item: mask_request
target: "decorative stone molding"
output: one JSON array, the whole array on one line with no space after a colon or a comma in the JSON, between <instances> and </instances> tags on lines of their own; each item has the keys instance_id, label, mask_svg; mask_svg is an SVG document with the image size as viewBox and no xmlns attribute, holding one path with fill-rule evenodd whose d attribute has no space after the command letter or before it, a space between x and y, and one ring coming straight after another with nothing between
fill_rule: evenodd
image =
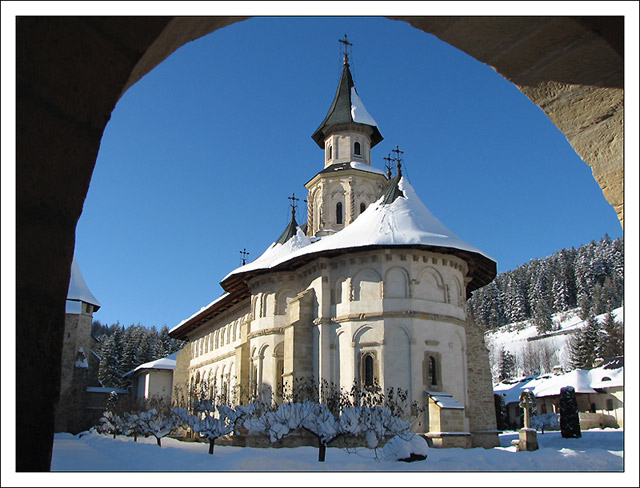
<instances>
[{"instance_id":1,"label":"decorative stone molding","mask_svg":"<svg viewBox=\"0 0 640 488\"><path fill-rule=\"evenodd\" d=\"M330 321L335 323L352 322L356 322L366 320L373 321L388 318L407 318L407 317L424 320L442 321L465 327L466 322L455 317L444 315L413 311L410 315L407 311L386 311L381 313L373 313L365 314L365 319L360 319L361 314L351 314L331 318Z\"/></svg>"},{"instance_id":2,"label":"decorative stone molding","mask_svg":"<svg viewBox=\"0 0 640 488\"><path fill-rule=\"evenodd\" d=\"M228 352L203 361L196 362L188 367L189 371L195 370L204 366L224 360L235 356L236 352L234 347L234 350Z\"/></svg>"},{"instance_id":3,"label":"decorative stone molding","mask_svg":"<svg viewBox=\"0 0 640 488\"><path fill-rule=\"evenodd\" d=\"M291 326L287 326L283 327L277 327L269 329L258 330L247 335L247 340L250 340L254 338L263 336L268 335L280 335L284 334L284 330Z\"/></svg>"}]
</instances>

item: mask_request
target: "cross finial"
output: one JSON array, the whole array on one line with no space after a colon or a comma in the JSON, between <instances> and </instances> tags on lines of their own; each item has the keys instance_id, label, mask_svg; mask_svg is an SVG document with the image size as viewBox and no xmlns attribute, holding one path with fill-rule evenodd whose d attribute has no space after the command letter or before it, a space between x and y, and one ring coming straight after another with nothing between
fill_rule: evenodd
<instances>
[{"instance_id":1,"label":"cross finial","mask_svg":"<svg viewBox=\"0 0 640 488\"><path fill-rule=\"evenodd\" d=\"M344 39L339 39L339 42L343 44L344 46L344 55L343 59L344 61L344 65L348 65L348 46L354 45L347 40L347 35L345 32Z\"/></svg>"},{"instance_id":2,"label":"cross finial","mask_svg":"<svg viewBox=\"0 0 640 488\"><path fill-rule=\"evenodd\" d=\"M300 200L299 199L295 197L295 193L292 193L292 196L287 198L293 202L290 204L292 211L292 217L295 218L296 208L297 204L295 203Z\"/></svg>"},{"instance_id":3,"label":"cross finial","mask_svg":"<svg viewBox=\"0 0 640 488\"><path fill-rule=\"evenodd\" d=\"M385 167L387 170L387 178L390 179L391 179L391 174L392 168L391 164L392 158L390 157L390 153L384 158L383 158L386 162Z\"/></svg>"},{"instance_id":4,"label":"cross finial","mask_svg":"<svg viewBox=\"0 0 640 488\"><path fill-rule=\"evenodd\" d=\"M246 251L246 248L243 248L243 251L239 251L242 256L242 265L245 265L246 263L246 258L250 253Z\"/></svg>"},{"instance_id":5,"label":"cross finial","mask_svg":"<svg viewBox=\"0 0 640 488\"><path fill-rule=\"evenodd\" d=\"M396 153L396 158L392 159L397 163L398 174L401 175L401 166L402 158L399 156L404 153L403 151L399 150L399 148L397 144L396 147L392 152Z\"/></svg>"}]
</instances>

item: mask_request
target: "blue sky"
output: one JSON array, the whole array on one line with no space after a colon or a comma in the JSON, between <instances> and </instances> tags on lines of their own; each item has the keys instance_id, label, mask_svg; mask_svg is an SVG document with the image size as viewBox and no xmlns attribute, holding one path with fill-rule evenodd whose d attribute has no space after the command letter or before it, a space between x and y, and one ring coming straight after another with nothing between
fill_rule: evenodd
<instances>
[{"instance_id":1,"label":"blue sky","mask_svg":"<svg viewBox=\"0 0 640 488\"><path fill-rule=\"evenodd\" d=\"M352 42L351 68L358 92L385 139L371 151L373 165L383 169L383 159L397 144L404 152L405 172L423 202L447 227L497 260L500 272L567 247L577 247L608 234L614 239L622 234L618 219L585 165L542 111L492 69L448 45L401 22L378 18L282 18L266 17L237 23L182 47L125 93L118 103L105 130L92 181L76 233L76 257L88 286L103 306L93 317L105 323L173 326L222 294L218 281L240 264L240 250L246 248L254 260L281 234L289 218L288 195L306 196L304 184L323 168L323 152L310 138L331 105L341 71L340 39L346 32Z\"/></svg>"}]
</instances>

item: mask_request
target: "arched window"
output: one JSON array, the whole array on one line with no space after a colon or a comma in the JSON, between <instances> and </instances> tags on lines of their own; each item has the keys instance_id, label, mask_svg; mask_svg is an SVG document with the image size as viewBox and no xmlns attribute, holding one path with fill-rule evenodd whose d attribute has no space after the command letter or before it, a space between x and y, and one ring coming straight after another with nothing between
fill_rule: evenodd
<instances>
[{"instance_id":1,"label":"arched window","mask_svg":"<svg viewBox=\"0 0 640 488\"><path fill-rule=\"evenodd\" d=\"M359 142L355 142L354 147L354 154L360 156L361 154L361 146Z\"/></svg>"},{"instance_id":2,"label":"arched window","mask_svg":"<svg viewBox=\"0 0 640 488\"><path fill-rule=\"evenodd\" d=\"M332 159L332 147L330 144L327 148L327 159L330 160Z\"/></svg>"},{"instance_id":3,"label":"arched window","mask_svg":"<svg viewBox=\"0 0 640 488\"><path fill-rule=\"evenodd\" d=\"M339 202L336 205L336 222L337 224L341 224L343 223L343 219L342 204L343 203Z\"/></svg>"},{"instance_id":4,"label":"arched window","mask_svg":"<svg viewBox=\"0 0 640 488\"><path fill-rule=\"evenodd\" d=\"M366 207L365 203L363 201L360 205L360 213L363 213L365 211Z\"/></svg>"},{"instance_id":5,"label":"arched window","mask_svg":"<svg viewBox=\"0 0 640 488\"><path fill-rule=\"evenodd\" d=\"M372 354L365 354L363 361L363 383L365 387L370 387L374 385L374 360Z\"/></svg>"},{"instance_id":6,"label":"arched window","mask_svg":"<svg viewBox=\"0 0 640 488\"><path fill-rule=\"evenodd\" d=\"M438 384L437 379L437 372L436 368L437 368L436 360L433 356L429 356L428 363L428 365L429 371L428 371L430 383L432 385L436 385Z\"/></svg>"}]
</instances>

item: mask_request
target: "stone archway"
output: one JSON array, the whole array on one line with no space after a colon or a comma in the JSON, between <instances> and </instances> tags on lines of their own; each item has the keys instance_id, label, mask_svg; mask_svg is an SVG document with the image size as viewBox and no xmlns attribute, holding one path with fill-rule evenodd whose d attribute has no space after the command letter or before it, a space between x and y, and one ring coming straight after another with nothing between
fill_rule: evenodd
<instances>
[{"instance_id":1,"label":"stone archway","mask_svg":"<svg viewBox=\"0 0 640 488\"><path fill-rule=\"evenodd\" d=\"M16 316L17 384L22 386L16 390L16 470L21 471L49 470L53 440L55 404L58 396L65 299L69 281L76 226L82 210L104 129L118 100L127 89L182 45L233 23L247 19L243 17L20 17L16 18ZM516 85L550 117L584 161L592 167L595 178L623 224L622 168L623 126L623 17L411 17L399 19L456 47L488 65ZM38 398L35 402L30 388L38 384ZM21 359L20 351L30 351L29 361Z\"/></svg>"}]
</instances>

